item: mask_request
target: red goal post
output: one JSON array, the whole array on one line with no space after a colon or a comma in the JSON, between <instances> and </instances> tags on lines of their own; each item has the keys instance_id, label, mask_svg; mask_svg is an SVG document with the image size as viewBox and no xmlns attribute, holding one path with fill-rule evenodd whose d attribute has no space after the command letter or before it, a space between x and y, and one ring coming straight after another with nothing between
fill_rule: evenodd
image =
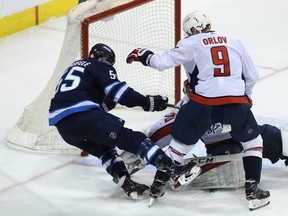
<instances>
[{"instance_id":1,"label":"red goal post","mask_svg":"<svg viewBox=\"0 0 288 216\"><path fill-rule=\"evenodd\" d=\"M181 0L88 0L71 9L67 15L66 31L60 55L54 71L48 83L41 93L30 104L26 106L21 117L12 129L9 130L5 138L5 142L8 146L19 150L35 152L73 154L80 154L80 150L64 142L55 128L48 125L48 112L51 98L54 96L55 87L66 68L73 62L78 59L87 57L90 48L96 43L106 43L115 51L116 57L115 67L117 71L119 79L128 83L128 85L145 95L149 94L152 95L159 94L169 97L169 103L175 103L180 100L181 90L180 71L180 67L174 68L160 72L148 67L144 67L141 63L127 64L126 59L127 55L135 48L141 47L156 51L174 47L176 42L181 38Z\"/></svg>"}]
</instances>

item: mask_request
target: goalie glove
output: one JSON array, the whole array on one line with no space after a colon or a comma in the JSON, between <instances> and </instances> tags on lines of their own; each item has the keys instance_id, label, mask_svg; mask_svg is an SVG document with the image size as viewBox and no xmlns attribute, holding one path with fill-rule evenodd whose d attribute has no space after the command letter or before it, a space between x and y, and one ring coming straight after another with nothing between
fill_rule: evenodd
<instances>
[{"instance_id":1,"label":"goalie glove","mask_svg":"<svg viewBox=\"0 0 288 216\"><path fill-rule=\"evenodd\" d=\"M130 64L134 61L138 61L142 63L145 66L150 66L150 58L155 54L151 51L146 49L138 48L136 49L135 49L127 56L126 61L126 62Z\"/></svg>"},{"instance_id":2,"label":"goalie glove","mask_svg":"<svg viewBox=\"0 0 288 216\"><path fill-rule=\"evenodd\" d=\"M167 107L168 99L169 98L158 95L154 96L148 95L146 97L147 101L146 105L143 107L144 111L154 112L155 111L162 111L166 109Z\"/></svg>"}]
</instances>

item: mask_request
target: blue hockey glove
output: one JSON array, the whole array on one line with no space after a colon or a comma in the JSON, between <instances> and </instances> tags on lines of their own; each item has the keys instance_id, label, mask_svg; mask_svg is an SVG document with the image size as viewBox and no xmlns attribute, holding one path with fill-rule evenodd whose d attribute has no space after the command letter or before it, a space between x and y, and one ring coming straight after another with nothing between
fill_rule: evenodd
<instances>
[{"instance_id":1,"label":"blue hockey glove","mask_svg":"<svg viewBox=\"0 0 288 216\"><path fill-rule=\"evenodd\" d=\"M166 109L167 107L168 99L167 97L163 97L159 95L154 96L148 95L145 97L147 98L147 102L146 106L143 107L144 111L154 112L155 111L162 111Z\"/></svg>"}]
</instances>

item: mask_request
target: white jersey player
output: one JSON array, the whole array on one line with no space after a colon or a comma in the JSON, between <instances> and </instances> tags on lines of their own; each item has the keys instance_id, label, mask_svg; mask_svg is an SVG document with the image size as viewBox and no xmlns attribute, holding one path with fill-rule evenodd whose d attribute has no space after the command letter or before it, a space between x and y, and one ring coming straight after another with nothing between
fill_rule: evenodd
<instances>
[{"instance_id":1,"label":"white jersey player","mask_svg":"<svg viewBox=\"0 0 288 216\"><path fill-rule=\"evenodd\" d=\"M127 58L127 64L137 60L144 65L161 71L176 66L183 65L186 72L189 83L189 88L187 91L190 100L186 104L181 107L172 127L171 134L173 138L169 145L170 154L173 159L181 162L181 157L191 151L194 146L209 128L214 123L231 124L231 130L230 135L242 144L244 149L243 163L246 181L245 186L246 198L249 202L249 209L252 210L269 204L269 199L270 193L257 188L261 178L262 156L262 139L259 133L258 125L250 108L252 104L251 96L253 87L259 77L257 69L241 41L236 38L226 34L216 32L211 30L211 23L209 17L204 13L200 11L196 11L187 15L183 21L183 29L188 36L178 42L175 48L165 50L154 53L150 50L138 48L132 51Z\"/></svg>"}]
</instances>

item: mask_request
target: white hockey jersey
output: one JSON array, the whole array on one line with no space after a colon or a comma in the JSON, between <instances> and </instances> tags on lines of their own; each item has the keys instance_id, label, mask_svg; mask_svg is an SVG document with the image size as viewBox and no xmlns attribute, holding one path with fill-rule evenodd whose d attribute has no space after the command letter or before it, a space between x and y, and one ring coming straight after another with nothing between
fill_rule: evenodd
<instances>
[{"instance_id":1,"label":"white hockey jersey","mask_svg":"<svg viewBox=\"0 0 288 216\"><path fill-rule=\"evenodd\" d=\"M248 103L247 96L251 99L252 89L255 83L259 78L259 74L257 69L245 48L240 40L234 37L214 32L209 33L203 33L191 36L183 39L178 42L176 48L157 52L150 58L150 67L157 69L161 71L176 66L183 65L189 82L191 91L190 98L200 103L210 105L219 105L233 103Z\"/></svg>"}]
</instances>

